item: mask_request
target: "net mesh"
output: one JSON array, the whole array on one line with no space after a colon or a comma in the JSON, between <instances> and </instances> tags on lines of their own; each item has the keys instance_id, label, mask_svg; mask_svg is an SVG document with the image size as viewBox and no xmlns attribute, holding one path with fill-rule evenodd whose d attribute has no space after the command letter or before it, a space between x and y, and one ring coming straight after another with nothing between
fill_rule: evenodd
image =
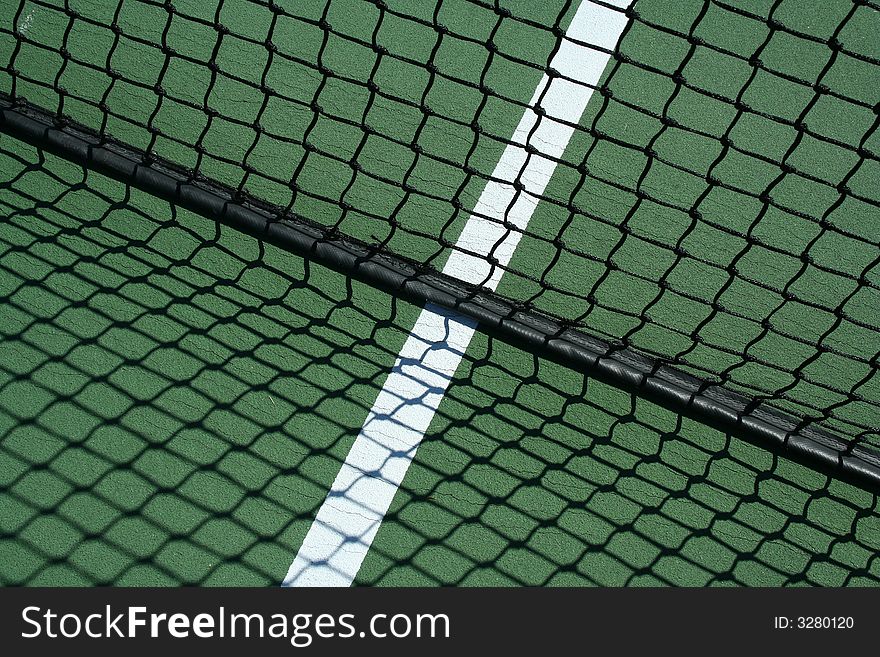
<instances>
[{"instance_id":1,"label":"net mesh","mask_svg":"<svg viewBox=\"0 0 880 657\"><path fill-rule=\"evenodd\" d=\"M0 402L0 583L7 585L275 585L282 579L380 387L381 376L406 338L418 307L3 135L0 147ZM358 576L357 583L383 585L879 585L880 581L880 508L875 494L731 436L489 336L478 334ZM509 417L519 432L500 430L499 417Z\"/></svg>"},{"instance_id":2,"label":"net mesh","mask_svg":"<svg viewBox=\"0 0 880 657\"><path fill-rule=\"evenodd\" d=\"M864 445L879 447L880 252L878 248L880 51L876 38L880 17L876 2L864 1L665 2L640 0L624 11L627 26L526 230L500 220L506 231L521 231L521 239L497 289L520 309L549 315L562 323L649 356ZM561 45L578 2L498 3L464 0L426 3L332 1L294 5L246 0L183 2L107 2L23 0L0 8L0 90L136 149L147 163L158 157L232 189L237 198L269 202L280 217L308 221L432 269L442 268L535 90Z\"/></svg>"}]
</instances>

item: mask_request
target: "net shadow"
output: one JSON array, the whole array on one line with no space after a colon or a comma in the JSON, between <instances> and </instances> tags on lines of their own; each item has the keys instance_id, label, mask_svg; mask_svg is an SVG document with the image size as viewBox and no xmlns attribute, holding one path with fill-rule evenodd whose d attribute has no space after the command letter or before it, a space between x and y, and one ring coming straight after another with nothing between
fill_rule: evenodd
<instances>
[{"instance_id":1,"label":"net shadow","mask_svg":"<svg viewBox=\"0 0 880 657\"><path fill-rule=\"evenodd\" d=\"M418 311L405 302L4 136L0 142L2 332L0 371L1 580L5 584L277 584L282 579ZM877 585L880 575L880 511L876 494L835 479L484 334L478 334L359 575L359 584L607 584Z\"/></svg>"}]
</instances>

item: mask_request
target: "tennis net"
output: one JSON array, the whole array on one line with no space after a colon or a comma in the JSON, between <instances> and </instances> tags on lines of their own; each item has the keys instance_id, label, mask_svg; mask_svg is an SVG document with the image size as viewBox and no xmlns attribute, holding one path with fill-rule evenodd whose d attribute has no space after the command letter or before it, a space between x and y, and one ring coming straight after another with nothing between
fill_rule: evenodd
<instances>
[{"instance_id":1,"label":"tennis net","mask_svg":"<svg viewBox=\"0 0 880 657\"><path fill-rule=\"evenodd\" d=\"M225 222L405 294L457 308L494 330L695 414L880 482L880 376L880 252L877 239L880 60L878 5L869 1L675 2L639 0L627 8L583 0L622 22L617 45L566 32L581 2L516 3L463 0L422 3L340 0L292 5L252 0L107 2L24 0L0 8L0 86L3 130ZM608 61L579 122L558 121L541 109L544 78L584 85L556 64L556 55L571 44ZM474 215L502 236L482 255L463 246L459 236ZM573 132L563 153L547 154L534 126L556 121ZM457 254L486 261L477 280L456 281L440 271ZM553 161L553 176L538 192L522 177L530 157ZM481 192L494 183L510 192L510 200L492 213L480 205ZM496 167L509 147L519 148L523 161L513 176L499 178ZM520 196L535 204L533 218L524 228L510 217ZM495 253L512 234L519 243L509 261ZM527 135L516 135L524 115L534 117Z\"/></svg>"},{"instance_id":2,"label":"tennis net","mask_svg":"<svg viewBox=\"0 0 880 657\"><path fill-rule=\"evenodd\" d=\"M419 310L398 298L22 142L0 137L0 377L0 580L3 585L276 585L284 576L347 452ZM456 381L383 523L391 539L374 543L356 581L360 584L393 586L625 585L880 586L879 497L654 404L637 393L619 389L480 333L456 374Z\"/></svg>"}]
</instances>

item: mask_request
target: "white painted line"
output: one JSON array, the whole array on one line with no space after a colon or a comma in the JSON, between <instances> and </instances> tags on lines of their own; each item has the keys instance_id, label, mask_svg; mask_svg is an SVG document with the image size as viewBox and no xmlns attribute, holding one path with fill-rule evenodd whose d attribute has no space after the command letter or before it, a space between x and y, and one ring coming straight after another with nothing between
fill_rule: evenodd
<instances>
[{"instance_id":1,"label":"white painted line","mask_svg":"<svg viewBox=\"0 0 880 657\"><path fill-rule=\"evenodd\" d=\"M531 109L525 112L479 200L443 270L449 276L495 290L547 184L572 135L593 93L591 86L597 85L609 58L607 54L564 39L549 66L569 79L542 77L529 104L531 108L540 103L547 115L542 121ZM613 51L627 22L624 13L584 1L579 7L566 33L566 37ZM526 139L539 152L527 160ZM512 183L518 179L523 188L518 197ZM624 8L630 4L629 0L618 0L615 4ZM490 254L499 262L494 266L486 258Z\"/></svg>"},{"instance_id":2,"label":"white painted line","mask_svg":"<svg viewBox=\"0 0 880 657\"><path fill-rule=\"evenodd\" d=\"M31 9L24 18L19 25L18 30L22 36L26 36L31 27L33 23L33 19L35 14L36 9Z\"/></svg>"},{"instance_id":3,"label":"white painted line","mask_svg":"<svg viewBox=\"0 0 880 657\"><path fill-rule=\"evenodd\" d=\"M349 586L353 581L474 333L475 322L430 304L423 309L284 580L283 586ZM498 163L443 270L456 278L495 289L543 192L574 130L584 111L595 87L610 57L606 53L564 39L550 66L575 81L543 76L529 106L540 103L547 115L541 119L532 109L527 109ZM566 34L572 39L614 50L627 21L623 13L585 0L579 7ZM527 157L526 141L542 154ZM610 4L626 8L631 0L616 0ZM517 196L513 183L518 180L524 188ZM497 266L490 265L487 256L497 259Z\"/></svg>"},{"instance_id":4,"label":"white painted line","mask_svg":"<svg viewBox=\"0 0 880 657\"><path fill-rule=\"evenodd\" d=\"M470 341L476 324L439 307L427 306L420 315L362 428L284 581L285 585L310 586L348 586L352 582Z\"/></svg>"}]
</instances>

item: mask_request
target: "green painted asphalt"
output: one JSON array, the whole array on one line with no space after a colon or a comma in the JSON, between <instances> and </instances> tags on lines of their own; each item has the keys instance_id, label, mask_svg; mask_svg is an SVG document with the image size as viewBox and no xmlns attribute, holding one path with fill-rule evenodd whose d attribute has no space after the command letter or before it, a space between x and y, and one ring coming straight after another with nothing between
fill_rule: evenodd
<instances>
[{"instance_id":1,"label":"green painted asphalt","mask_svg":"<svg viewBox=\"0 0 880 657\"><path fill-rule=\"evenodd\" d=\"M401 585L720 585L778 586L792 584L880 584L880 509L876 495L845 485L626 393L478 334L417 456L359 574L359 582Z\"/></svg>"},{"instance_id":2,"label":"green painted asphalt","mask_svg":"<svg viewBox=\"0 0 880 657\"><path fill-rule=\"evenodd\" d=\"M717 3L641 0L619 47L626 60L606 70L607 95L594 97L502 282L501 292L611 339L618 339L742 392L768 399L779 408L815 418L834 431L880 444L876 353L880 276L877 272L878 179L876 113L880 66L858 57L880 58L876 40L880 11L843 0ZM75 20L53 3L27 1L1 9L4 25L27 23L27 38L17 46L8 31L0 41L4 60L13 57L17 74L0 74L0 86L47 108L59 108L78 121L327 226L414 260L441 266L529 100L556 44L550 26L566 27L575 6L562 2L512 3L510 18L469 0L445 0L434 9L429 3L391 2L385 10L358 0L295 4L277 15L249 0L178 2L173 14L156 4L77 2ZM836 54L825 44L833 35L841 44ZM761 59L758 70L747 63L753 54ZM227 30L218 41L215 22ZM858 157L859 146L875 156Z\"/></svg>"},{"instance_id":3,"label":"green painted asphalt","mask_svg":"<svg viewBox=\"0 0 880 657\"><path fill-rule=\"evenodd\" d=\"M2 136L0 158L0 583L275 584L281 581L419 311L416 307ZM880 424L875 356L877 340L877 158L858 158L852 148L879 149L874 112L879 69L824 45L851 6L850 2L640 2L619 50L629 59L605 72L611 96L595 95L518 249L498 291L701 373L722 374L733 388L774 397L776 405L798 411L834 408L824 425L850 436ZM443 0L436 17L449 31L439 39L428 3L388 2L388 10L352 0L298 4L276 18L249 0L175 2L175 14L147 2L119 3L114 36L112 4L79 0L74 21L51 1L0 7L0 63L14 55L8 25L27 23L27 40L15 52L17 94L53 110L65 88L64 111L76 120L357 238L440 267L459 232L531 96L556 42L547 26L571 20L564 2L510 3L513 19L466 0ZM477 334L358 576L359 584L880 584L880 508L877 497L484 335ZM861 5L837 36L844 49L876 58L880 12ZM759 50L763 68L756 72L740 59ZM230 28L215 51L215 20ZM819 79L835 93L818 95L808 84ZM12 76L0 70L0 91L11 91ZM789 124L801 116L810 131L801 135ZM767 30L769 12L787 29ZM278 49L272 58L261 42L269 36ZM711 45L690 47L685 33Z\"/></svg>"},{"instance_id":4,"label":"green painted asphalt","mask_svg":"<svg viewBox=\"0 0 880 657\"><path fill-rule=\"evenodd\" d=\"M274 584L282 578L405 336L398 324L414 322L415 309L288 255L227 229L218 233L211 223L139 193L90 173L84 183L82 172L55 157L39 160L32 150L4 136L3 172L15 171L14 182L4 181L2 237L2 427L3 581L39 584L103 582L149 584L188 582Z\"/></svg>"},{"instance_id":5,"label":"green painted asphalt","mask_svg":"<svg viewBox=\"0 0 880 657\"><path fill-rule=\"evenodd\" d=\"M2 137L2 183L0 346L0 579L7 584L276 584L281 580L416 317L417 308L227 229L109 181ZM877 584L880 580L880 509L875 495L827 477L479 333L450 389L359 575L361 584L709 584Z\"/></svg>"}]
</instances>

